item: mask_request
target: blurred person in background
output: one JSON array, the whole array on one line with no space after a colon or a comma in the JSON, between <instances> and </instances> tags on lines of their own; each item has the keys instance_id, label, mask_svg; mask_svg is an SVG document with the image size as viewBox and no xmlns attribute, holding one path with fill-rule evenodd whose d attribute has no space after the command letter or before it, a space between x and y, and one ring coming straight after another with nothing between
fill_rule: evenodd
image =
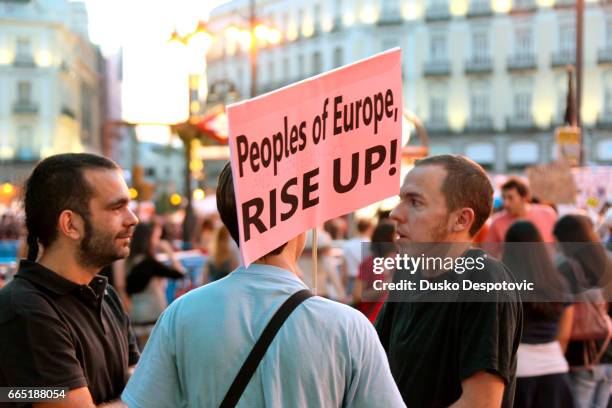
<instances>
[{"instance_id":1,"label":"blurred person in background","mask_svg":"<svg viewBox=\"0 0 612 408\"><path fill-rule=\"evenodd\" d=\"M569 367L564 355L568 344L572 328L574 308L568 301L568 287L563 277L554 266L551 256L534 224L529 221L517 221L507 230L502 261L514 274L518 281L526 280L534 285L535 290L530 295L529 300L523 299L523 335L518 349L517 384L514 404L515 408L535 408L539 407L562 408L570 408L574 406L568 371Z\"/></svg>"},{"instance_id":2,"label":"blurred person in background","mask_svg":"<svg viewBox=\"0 0 612 408\"><path fill-rule=\"evenodd\" d=\"M215 233L215 238L212 252L209 257L204 267L202 283L203 281L204 284L218 280L226 276L239 266L240 262L233 248L229 232L225 226L220 226Z\"/></svg>"},{"instance_id":3,"label":"blurred person in background","mask_svg":"<svg viewBox=\"0 0 612 408\"><path fill-rule=\"evenodd\" d=\"M594 230L594 226L590 218L584 215L568 214L559 219L555 225L553 232L563 255L559 262L559 269L567 281L571 293L576 294L595 288L601 288L609 284L612 271L610 260L610 254L603 246ZM569 341L566 357L571 368L570 375L576 407L607 407L612 386L612 344L605 345L605 341L595 339L586 341ZM605 304L609 313L609 305ZM609 295L604 300L609 300Z\"/></svg>"},{"instance_id":4,"label":"blurred person in background","mask_svg":"<svg viewBox=\"0 0 612 408\"><path fill-rule=\"evenodd\" d=\"M125 262L126 272L126 291L131 300L130 318L141 349L143 348L158 318L167 306L165 290L165 279L180 279L184 277L184 270L177 261L172 262L172 250L169 244L160 241L161 227L157 222L147 224L139 224L136 228L133 236L130 255ZM172 266L167 266L155 259L159 249L163 249Z\"/></svg>"},{"instance_id":5,"label":"blurred person in background","mask_svg":"<svg viewBox=\"0 0 612 408\"><path fill-rule=\"evenodd\" d=\"M317 295L342 302L346 302L346 291L341 282L339 268L331 254L332 248L332 240L328 233L323 230L317 230L317 282L316 293ZM314 287L314 281L313 276L314 266L312 262L312 245L313 243L312 230L308 230L304 253L299 257L298 262L300 270L304 274L303 279L310 287Z\"/></svg>"},{"instance_id":6,"label":"blurred person in background","mask_svg":"<svg viewBox=\"0 0 612 408\"><path fill-rule=\"evenodd\" d=\"M215 230L215 225L213 220L209 218L205 218L196 230L193 245L194 249L200 250L203 254L207 255L211 253L212 247L216 237Z\"/></svg>"},{"instance_id":7,"label":"blurred person in background","mask_svg":"<svg viewBox=\"0 0 612 408\"><path fill-rule=\"evenodd\" d=\"M382 292L373 288L373 282L378 279L389 280L391 271L387 271L382 274L375 274L373 271L375 257L394 257L396 252L394 245L396 231L393 223L389 221L383 221L377 225L372 234L370 248L371 255L366 258L359 266L359 273L354 285L353 294L353 300L356 307L373 323L374 323L386 299L386 292Z\"/></svg>"},{"instance_id":8,"label":"blurred person in background","mask_svg":"<svg viewBox=\"0 0 612 408\"><path fill-rule=\"evenodd\" d=\"M37 164L26 183L24 201L28 248L27 259L22 260L15 278L0 291L0 356L0 387L67 387L66 398L52 402L52 406L58 408L72 407L87 408L103 405L108 408L124 406L118 399L139 357L136 341L118 295L103 277L96 275L105 266L130 254L130 238L138 220L129 207L130 195L120 168L109 159L91 154L61 154L48 157ZM35 407L47 404L34 403Z\"/></svg>"},{"instance_id":9,"label":"blurred person in background","mask_svg":"<svg viewBox=\"0 0 612 408\"><path fill-rule=\"evenodd\" d=\"M342 259L341 270L342 284L346 287L348 294L354 293L355 280L358 276L361 262L370 254L362 254L362 248L364 243L370 242L371 236L374 229L374 223L369 219L357 219L356 226L357 235L344 243L342 249Z\"/></svg>"},{"instance_id":10,"label":"blurred person in background","mask_svg":"<svg viewBox=\"0 0 612 408\"><path fill-rule=\"evenodd\" d=\"M557 218L555 211L547 205L535 204L530 202L531 196L528 185L519 178L511 177L501 187L504 210L493 215L491 221L488 232L484 239L484 242L491 243L503 243L505 235L511 224L520 219L530 220L537 227L540 234L545 242L554 242L552 231L555 222ZM494 249L493 252L499 252Z\"/></svg>"}]
</instances>

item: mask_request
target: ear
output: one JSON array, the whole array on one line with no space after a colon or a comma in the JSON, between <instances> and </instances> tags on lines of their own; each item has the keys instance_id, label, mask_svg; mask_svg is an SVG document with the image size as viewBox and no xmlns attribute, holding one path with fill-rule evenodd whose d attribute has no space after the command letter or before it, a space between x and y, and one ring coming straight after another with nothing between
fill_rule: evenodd
<instances>
[{"instance_id":1,"label":"ear","mask_svg":"<svg viewBox=\"0 0 612 408\"><path fill-rule=\"evenodd\" d=\"M80 239L84 236L85 228L84 221L82 217L77 213L70 210L64 210L60 215L58 221L58 228L61 235L65 236L70 239L76 241Z\"/></svg>"},{"instance_id":2,"label":"ear","mask_svg":"<svg viewBox=\"0 0 612 408\"><path fill-rule=\"evenodd\" d=\"M453 224L451 228L452 232L457 232L455 233L464 232L469 232L470 229L475 219L475 215L473 209L465 207L460 209L456 211L456 217Z\"/></svg>"}]
</instances>

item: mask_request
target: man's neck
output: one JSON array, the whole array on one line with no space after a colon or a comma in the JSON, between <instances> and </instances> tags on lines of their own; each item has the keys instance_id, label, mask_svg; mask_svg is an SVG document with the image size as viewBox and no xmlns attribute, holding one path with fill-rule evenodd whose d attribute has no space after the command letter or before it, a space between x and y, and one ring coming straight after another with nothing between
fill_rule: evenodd
<instances>
[{"instance_id":1,"label":"man's neck","mask_svg":"<svg viewBox=\"0 0 612 408\"><path fill-rule=\"evenodd\" d=\"M99 269L94 267L84 267L78 263L74 257L65 255L66 252L62 252L58 249L46 249L38 262L41 265L70 281L80 285L88 285L94 276L98 273Z\"/></svg>"},{"instance_id":2,"label":"man's neck","mask_svg":"<svg viewBox=\"0 0 612 408\"><path fill-rule=\"evenodd\" d=\"M530 209L530 204L526 204L522 206L521 206L516 214L511 214L516 218L526 217Z\"/></svg>"}]
</instances>

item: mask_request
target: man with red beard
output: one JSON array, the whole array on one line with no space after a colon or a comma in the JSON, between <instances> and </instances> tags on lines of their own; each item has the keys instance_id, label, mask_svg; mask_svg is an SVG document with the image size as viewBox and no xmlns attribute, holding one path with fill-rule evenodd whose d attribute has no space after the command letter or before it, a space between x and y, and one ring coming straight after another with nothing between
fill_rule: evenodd
<instances>
[{"instance_id":1,"label":"man with red beard","mask_svg":"<svg viewBox=\"0 0 612 408\"><path fill-rule=\"evenodd\" d=\"M376 322L376 328L389 360L391 371L407 406L420 407L512 407L516 377L516 355L522 332L522 309L517 292L502 293L497 297L467 299L468 294L460 290L442 294L425 290L421 298L413 297L409 300L393 298L391 293ZM452 260L473 258L482 262L482 270L477 265L471 270L459 269L458 264L432 271L417 271L416 275L429 282L453 281L465 276L469 279L487 281L515 281L500 262L486 256L483 251L470 248L470 243L491 213L493 197L493 189L483 169L477 164L462 156L443 155L430 157L416 162L415 167L408 173L400 190L401 201L391 213L391 219L395 221L398 238L396 242L399 252L413 252L415 247L428 248L435 254L441 254Z\"/></svg>"},{"instance_id":2,"label":"man with red beard","mask_svg":"<svg viewBox=\"0 0 612 408\"><path fill-rule=\"evenodd\" d=\"M129 255L131 235L138 219L129 208L129 192L119 167L109 159L89 154L62 154L46 158L36 166L26 184L24 201L29 251L27 260L22 260L15 278L0 291L0 386L18 390L22 387L51 387L64 390L63 397L50 402L28 402L22 406L47 407L76 407L91 408L102 404L106 407L124 407L118 399L139 356L128 318L114 289L98 273L104 266Z\"/></svg>"}]
</instances>

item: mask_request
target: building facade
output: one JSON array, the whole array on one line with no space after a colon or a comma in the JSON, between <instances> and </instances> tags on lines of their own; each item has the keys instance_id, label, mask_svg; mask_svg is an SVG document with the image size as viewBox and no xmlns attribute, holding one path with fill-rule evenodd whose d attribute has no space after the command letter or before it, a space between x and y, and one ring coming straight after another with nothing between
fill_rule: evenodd
<instances>
[{"instance_id":1,"label":"building facade","mask_svg":"<svg viewBox=\"0 0 612 408\"><path fill-rule=\"evenodd\" d=\"M281 43L273 46L259 45L257 64L257 92L265 92L397 46L403 50L404 104L425 122L430 135L430 150L433 154L450 152L468 155L493 173L519 172L529 165L552 160L555 155L554 130L563 120L568 79L566 67L575 61L576 14L573 0L344 0L303 2L296 0L257 1L257 18L280 29L284 35ZM594 164L612 164L612 2L607 0L586 0L584 28L582 116L586 162ZM219 38L208 54L209 83L228 77L245 97L249 95L250 72L247 43L232 41L222 34L225 27L234 25L245 26L249 11L248 0L234 0L212 11L209 25Z\"/></svg>"},{"instance_id":2,"label":"building facade","mask_svg":"<svg viewBox=\"0 0 612 408\"><path fill-rule=\"evenodd\" d=\"M87 15L84 3L64 0L0 0L0 179L13 182L21 182L37 160L52 154L63 152L101 152L102 102L101 70L103 61L98 51L89 41L87 31Z\"/></svg>"}]
</instances>

